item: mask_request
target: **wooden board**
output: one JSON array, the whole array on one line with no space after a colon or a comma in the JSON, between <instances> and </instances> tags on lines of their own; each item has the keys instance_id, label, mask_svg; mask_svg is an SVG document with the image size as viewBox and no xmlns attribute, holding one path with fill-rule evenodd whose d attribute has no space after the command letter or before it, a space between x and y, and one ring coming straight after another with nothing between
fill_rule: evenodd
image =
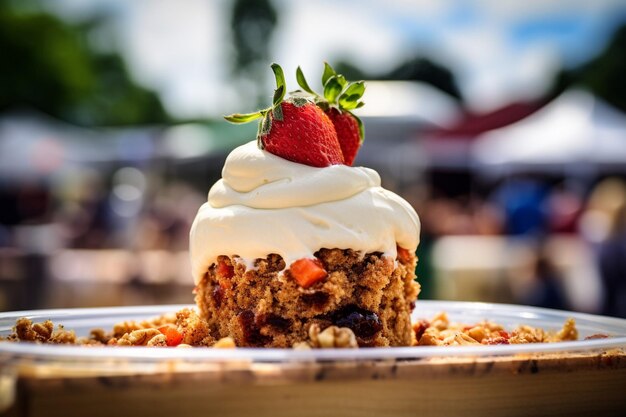
<instances>
[{"instance_id":1,"label":"wooden board","mask_svg":"<svg viewBox=\"0 0 626 417\"><path fill-rule=\"evenodd\" d=\"M558 415L581 416L626 416L626 354L620 350L590 354L579 354L482 358L436 358L427 360L267 364L259 363L217 364L170 363L143 370L121 366L95 370L90 366L80 366L23 364L15 369L14 393L9 406L1 415L14 416L51 417L141 415L172 417L183 416L352 416L539 416ZM0 385L3 397L12 393L4 384Z\"/></svg>"}]
</instances>

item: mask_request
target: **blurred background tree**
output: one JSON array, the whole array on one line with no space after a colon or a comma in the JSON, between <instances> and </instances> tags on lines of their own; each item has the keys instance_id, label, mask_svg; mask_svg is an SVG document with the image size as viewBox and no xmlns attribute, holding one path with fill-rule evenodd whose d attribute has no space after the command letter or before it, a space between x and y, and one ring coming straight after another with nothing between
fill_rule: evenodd
<instances>
[{"instance_id":1,"label":"blurred background tree","mask_svg":"<svg viewBox=\"0 0 626 417\"><path fill-rule=\"evenodd\" d=\"M167 122L169 118L156 92L139 85L132 79L120 54L116 52L100 52L89 43L89 35L103 23L103 17L97 17L78 25L69 24L52 15L43 12L34 7L26 11L12 7L10 2L0 3L0 49L3 63L0 67L0 111L18 107L32 107L56 117L82 126L150 124Z\"/></svg>"},{"instance_id":2,"label":"blurred background tree","mask_svg":"<svg viewBox=\"0 0 626 417\"><path fill-rule=\"evenodd\" d=\"M452 71L443 65L421 55L417 55L412 58L408 59L389 71L381 73L368 73L351 63L346 61L340 61L334 66L338 72L344 75L349 79L392 80L420 81L431 85L437 88L462 102L462 96L458 84Z\"/></svg>"},{"instance_id":3,"label":"blurred background tree","mask_svg":"<svg viewBox=\"0 0 626 417\"><path fill-rule=\"evenodd\" d=\"M621 110L626 112L626 25L622 25L614 34L605 49L595 58L575 69L561 71L557 76L553 90L552 95L557 95L569 88L575 86L584 87Z\"/></svg>"},{"instance_id":4,"label":"blurred background tree","mask_svg":"<svg viewBox=\"0 0 626 417\"><path fill-rule=\"evenodd\" d=\"M420 56L416 56L398 65L388 73L380 75L380 79L387 80L400 80L421 81L430 84L452 96L460 100L462 97L454 76L451 70L425 57Z\"/></svg>"},{"instance_id":5,"label":"blurred background tree","mask_svg":"<svg viewBox=\"0 0 626 417\"><path fill-rule=\"evenodd\" d=\"M265 94L267 90L264 83L257 81L267 79L267 69L270 63L270 54L271 38L277 23L278 18L277 11L269 0L236 0L233 5L231 21L232 34L234 45L233 73L239 78L241 96L260 105L266 104Z\"/></svg>"}]
</instances>

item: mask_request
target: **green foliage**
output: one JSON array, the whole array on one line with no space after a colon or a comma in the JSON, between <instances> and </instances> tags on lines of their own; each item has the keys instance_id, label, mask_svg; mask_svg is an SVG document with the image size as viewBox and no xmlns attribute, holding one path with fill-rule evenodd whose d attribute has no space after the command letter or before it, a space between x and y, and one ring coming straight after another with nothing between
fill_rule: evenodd
<instances>
[{"instance_id":1,"label":"green foliage","mask_svg":"<svg viewBox=\"0 0 626 417\"><path fill-rule=\"evenodd\" d=\"M380 79L397 80L405 80L420 81L428 83L436 87L454 97L462 100L462 96L459 89L453 74L449 69L427 58L417 56L404 62L388 73L381 76Z\"/></svg>"},{"instance_id":2,"label":"green foliage","mask_svg":"<svg viewBox=\"0 0 626 417\"><path fill-rule=\"evenodd\" d=\"M340 60L334 65L336 72L344 75L348 79L376 79L372 75L367 73L357 66L349 62Z\"/></svg>"},{"instance_id":3,"label":"green foliage","mask_svg":"<svg viewBox=\"0 0 626 417\"><path fill-rule=\"evenodd\" d=\"M277 13L272 4L269 0L236 0L233 7L231 22L233 34L235 58L235 71L239 73L253 73L259 71L264 71L269 54L270 38L277 21Z\"/></svg>"},{"instance_id":4,"label":"green foliage","mask_svg":"<svg viewBox=\"0 0 626 417\"><path fill-rule=\"evenodd\" d=\"M450 69L427 58L416 55L416 56L402 63L388 72L382 73L368 73L362 70L358 67L346 61L340 61L335 66L337 73L342 73L349 79L382 80L415 81L419 81L427 83L462 101L462 96L454 75Z\"/></svg>"},{"instance_id":5,"label":"green foliage","mask_svg":"<svg viewBox=\"0 0 626 417\"><path fill-rule=\"evenodd\" d=\"M168 117L157 95L153 92L136 84L131 78L120 55L113 53L102 53L93 49L87 41L87 35L92 28L88 25L83 27L72 26L51 15L35 11L19 13L8 7L0 7L0 47L3 63L0 67L0 111L22 106L31 106L59 118L79 125L122 125L166 122Z\"/></svg>"},{"instance_id":6,"label":"green foliage","mask_svg":"<svg viewBox=\"0 0 626 417\"><path fill-rule=\"evenodd\" d=\"M586 88L621 110L626 111L626 24L616 31L612 39L604 51L585 65L573 70L566 70L557 75L553 91L554 96L568 88L577 86Z\"/></svg>"},{"instance_id":7,"label":"green foliage","mask_svg":"<svg viewBox=\"0 0 626 417\"><path fill-rule=\"evenodd\" d=\"M271 38L278 19L278 13L270 0L235 0L233 5L230 26L232 31L233 49L233 60L232 65L235 84L239 86L241 95L247 102L261 106L266 102L264 85L266 80L265 76L267 65L271 62L270 55Z\"/></svg>"}]
</instances>

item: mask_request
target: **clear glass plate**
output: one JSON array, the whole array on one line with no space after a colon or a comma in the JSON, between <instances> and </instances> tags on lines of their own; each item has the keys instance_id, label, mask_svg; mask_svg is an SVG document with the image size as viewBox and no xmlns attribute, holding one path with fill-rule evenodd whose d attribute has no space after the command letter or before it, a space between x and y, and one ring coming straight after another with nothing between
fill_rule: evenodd
<instances>
[{"instance_id":1,"label":"clear glass plate","mask_svg":"<svg viewBox=\"0 0 626 417\"><path fill-rule=\"evenodd\" d=\"M0 342L0 358L12 360L23 359L42 361L93 361L101 363L122 360L137 363L155 363L174 360L211 363L270 362L287 362L404 359L417 359L435 357L468 356L482 357L534 353L595 351L613 348L626 348L626 320L615 318L525 306L468 302L432 301L423 300L417 303L413 318L429 318L442 311L447 312L451 321L471 324L486 319L502 324L510 331L520 323L555 331L560 329L566 319L571 317L576 320L580 339L599 333L608 334L609 338L569 342L514 345L442 347L413 347L304 350L257 348L221 349L195 348L191 349L129 347L93 347ZM0 335L7 336L18 318L27 317L35 321L51 320L56 324L63 324L66 329L74 329L79 336L86 335L93 328L111 329L114 324L122 321L146 319L192 306L183 305L41 310L0 313Z\"/></svg>"}]
</instances>

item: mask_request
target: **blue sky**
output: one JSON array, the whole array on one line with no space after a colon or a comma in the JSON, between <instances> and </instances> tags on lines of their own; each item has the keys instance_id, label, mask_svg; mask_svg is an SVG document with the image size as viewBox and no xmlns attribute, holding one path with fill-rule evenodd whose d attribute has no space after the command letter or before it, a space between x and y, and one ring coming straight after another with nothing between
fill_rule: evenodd
<instances>
[{"instance_id":1,"label":"blue sky","mask_svg":"<svg viewBox=\"0 0 626 417\"><path fill-rule=\"evenodd\" d=\"M289 75L300 64L311 79L318 78L323 60L347 58L370 71L385 71L417 53L430 56L453 69L469 106L476 111L488 111L511 101L536 98L544 92L556 72L563 66L579 65L600 51L615 28L626 19L626 2L622 0L486 0L465 1L445 0L347 0L340 2L330 0L306 1L274 0L282 13L271 47L273 52L272 60L281 63ZM171 112L178 116L211 116L242 109L245 100L228 81L229 70L225 63L233 56L228 40L228 0L90 0L53 0L49 4L62 15L74 19L103 6L114 11L117 41L128 59L134 75L141 82L157 89ZM287 82L295 87L295 80L292 76ZM268 82L272 78L268 68Z\"/></svg>"}]
</instances>

